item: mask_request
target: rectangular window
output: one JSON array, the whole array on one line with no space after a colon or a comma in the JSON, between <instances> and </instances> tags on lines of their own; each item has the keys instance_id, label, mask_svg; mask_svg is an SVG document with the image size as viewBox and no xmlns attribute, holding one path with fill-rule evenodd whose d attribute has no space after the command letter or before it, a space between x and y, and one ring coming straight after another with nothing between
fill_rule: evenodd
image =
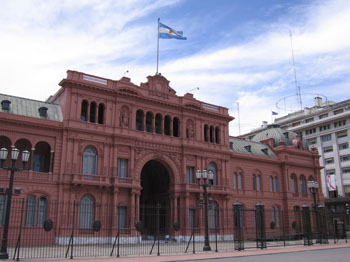
<instances>
[{"instance_id":1,"label":"rectangular window","mask_svg":"<svg viewBox=\"0 0 350 262\"><path fill-rule=\"evenodd\" d=\"M324 153L333 152L333 147L331 146L329 147L325 147L323 150Z\"/></svg>"},{"instance_id":2,"label":"rectangular window","mask_svg":"<svg viewBox=\"0 0 350 262\"><path fill-rule=\"evenodd\" d=\"M350 155L342 155L341 157L340 155L340 160L341 162L348 161L350 160Z\"/></svg>"},{"instance_id":3,"label":"rectangular window","mask_svg":"<svg viewBox=\"0 0 350 262\"><path fill-rule=\"evenodd\" d=\"M328 113L324 114L323 114L319 116L319 119L322 119L328 117Z\"/></svg>"},{"instance_id":4,"label":"rectangular window","mask_svg":"<svg viewBox=\"0 0 350 262\"><path fill-rule=\"evenodd\" d=\"M34 226L35 222L35 218L36 200L36 196L28 196L27 202L26 213L26 221L25 225L28 226Z\"/></svg>"},{"instance_id":5,"label":"rectangular window","mask_svg":"<svg viewBox=\"0 0 350 262\"><path fill-rule=\"evenodd\" d=\"M195 210L194 208L190 208L189 211L189 224L190 228L195 228Z\"/></svg>"},{"instance_id":6,"label":"rectangular window","mask_svg":"<svg viewBox=\"0 0 350 262\"><path fill-rule=\"evenodd\" d=\"M348 143L344 143L339 145L339 150L349 149L347 148L349 148L349 144Z\"/></svg>"},{"instance_id":7,"label":"rectangular window","mask_svg":"<svg viewBox=\"0 0 350 262\"><path fill-rule=\"evenodd\" d=\"M350 173L350 167L344 167L346 168L342 168L342 173L345 174L346 174Z\"/></svg>"},{"instance_id":8,"label":"rectangular window","mask_svg":"<svg viewBox=\"0 0 350 262\"><path fill-rule=\"evenodd\" d=\"M127 207L125 206L118 206L117 209L117 224L118 228L126 228L126 223Z\"/></svg>"},{"instance_id":9,"label":"rectangular window","mask_svg":"<svg viewBox=\"0 0 350 262\"><path fill-rule=\"evenodd\" d=\"M334 169L332 170L326 170L326 174L329 175L334 175L335 174L335 170Z\"/></svg>"},{"instance_id":10,"label":"rectangular window","mask_svg":"<svg viewBox=\"0 0 350 262\"><path fill-rule=\"evenodd\" d=\"M308 118L310 119L306 119L305 122L305 123L309 123L314 121L314 118Z\"/></svg>"},{"instance_id":11,"label":"rectangular window","mask_svg":"<svg viewBox=\"0 0 350 262\"><path fill-rule=\"evenodd\" d=\"M38 210L38 214L37 225L39 226L43 226L45 220L46 220L47 202L47 197L40 197L39 199Z\"/></svg>"},{"instance_id":12,"label":"rectangular window","mask_svg":"<svg viewBox=\"0 0 350 262\"><path fill-rule=\"evenodd\" d=\"M335 116L336 115L344 112L343 108L341 109L339 109L333 112Z\"/></svg>"},{"instance_id":13,"label":"rectangular window","mask_svg":"<svg viewBox=\"0 0 350 262\"><path fill-rule=\"evenodd\" d=\"M337 133L337 138L347 137L347 131L345 131Z\"/></svg>"},{"instance_id":14,"label":"rectangular window","mask_svg":"<svg viewBox=\"0 0 350 262\"><path fill-rule=\"evenodd\" d=\"M276 212L276 224L279 228L280 224L280 214L279 209L277 206L275 210Z\"/></svg>"},{"instance_id":15,"label":"rectangular window","mask_svg":"<svg viewBox=\"0 0 350 262\"><path fill-rule=\"evenodd\" d=\"M120 177L124 178L127 177L128 163L128 159L126 159L118 158L118 169L117 176Z\"/></svg>"},{"instance_id":16,"label":"rectangular window","mask_svg":"<svg viewBox=\"0 0 350 262\"><path fill-rule=\"evenodd\" d=\"M321 126L320 125L319 130L322 131L330 129L330 124L328 124L326 125Z\"/></svg>"},{"instance_id":17,"label":"rectangular window","mask_svg":"<svg viewBox=\"0 0 350 262\"><path fill-rule=\"evenodd\" d=\"M255 192L256 188L256 177L254 174L252 177L252 190L254 190Z\"/></svg>"},{"instance_id":18,"label":"rectangular window","mask_svg":"<svg viewBox=\"0 0 350 262\"><path fill-rule=\"evenodd\" d=\"M329 158L325 159L325 164L333 164L334 162L334 158L332 157L333 158Z\"/></svg>"},{"instance_id":19,"label":"rectangular window","mask_svg":"<svg viewBox=\"0 0 350 262\"><path fill-rule=\"evenodd\" d=\"M7 195L0 195L0 226L3 226L4 225L6 209L7 199Z\"/></svg>"},{"instance_id":20,"label":"rectangular window","mask_svg":"<svg viewBox=\"0 0 350 262\"><path fill-rule=\"evenodd\" d=\"M321 137L321 139L323 142L327 141L331 141L331 135L329 134L330 135L325 135Z\"/></svg>"},{"instance_id":21,"label":"rectangular window","mask_svg":"<svg viewBox=\"0 0 350 262\"><path fill-rule=\"evenodd\" d=\"M292 125L293 127L298 126L302 123L299 122L301 121L292 123Z\"/></svg>"},{"instance_id":22,"label":"rectangular window","mask_svg":"<svg viewBox=\"0 0 350 262\"><path fill-rule=\"evenodd\" d=\"M186 173L187 183L194 183L194 172L195 168L193 167L186 167Z\"/></svg>"},{"instance_id":23,"label":"rectangular window","mask_svg":"<svg viewBox=\"0 0 350 262\"><path fill-rule=\"evenodd\" d=\"M311 134L316 133L316 128L311 128L313 129L309 129L305 131L306 136L307 135Z\"/></svg>"},{"instance_id":24,"label":"rectangular window","mask_svg":"<svg viewBox=\"0 0 350 262\"><path fill-rule=\"evenodd\" d=\"M308 145L312 145L317 143L317 140L315 139L311 139L309 140L308 141Z\"/></svg>"}]
</instances>

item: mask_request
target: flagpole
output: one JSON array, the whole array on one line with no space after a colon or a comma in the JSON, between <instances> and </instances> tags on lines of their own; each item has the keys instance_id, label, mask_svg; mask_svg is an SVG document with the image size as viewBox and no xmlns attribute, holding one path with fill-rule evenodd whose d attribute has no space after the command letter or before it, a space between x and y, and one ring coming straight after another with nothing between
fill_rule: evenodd
<instances>
[{"instance_id":1,"label":"flagpole","mask_svg":"<svg viewBox=\"0 0 350 262\"><path fill-rule=\"evenodd\" d=\"M157 63L156 74L158 74L159 57L159 28L160 18L158 18L158 27L157 42Z\"/></svg>"}]
</instances>

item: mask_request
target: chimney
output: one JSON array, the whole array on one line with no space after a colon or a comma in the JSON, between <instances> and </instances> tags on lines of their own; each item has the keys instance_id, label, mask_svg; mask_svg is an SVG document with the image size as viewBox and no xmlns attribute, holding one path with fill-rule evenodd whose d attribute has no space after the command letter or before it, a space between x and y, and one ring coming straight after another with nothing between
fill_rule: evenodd
<instances>
[{"instance_id":1,"label":"chimney","mask_svg":"<svg viewBox=\"0 0 350 262\"><path fill-rule=\"evenodd\" d=\"M322 103L322 98L320 97L315 97L314 100L316 108L317 107L321 107Z\"/></svg>"}]
</instances>

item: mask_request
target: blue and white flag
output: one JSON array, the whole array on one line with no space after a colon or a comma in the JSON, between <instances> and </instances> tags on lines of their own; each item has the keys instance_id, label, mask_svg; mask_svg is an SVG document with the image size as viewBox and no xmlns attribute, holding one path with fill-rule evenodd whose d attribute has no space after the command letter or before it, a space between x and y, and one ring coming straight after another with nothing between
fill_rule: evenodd
<instances>
[{"instance_id":1,"label":"blue and white flag","mask_svg":"<svg viewBox=\"0 0 350 262\"><path fill-rule=\"evenodd\" d=\"M174 39L183 40L187 40L187 38L183 36L183 32L181 31L177 31L159 22L159 38L164 39Z\"/></svg>"},{"instance_id":2,"label":"blue and white flag","mask_svg":"<svg viewBox=\"0 0 350 262\"><path fill-rule=\"evenodd\" d=\"M274 111L272 111L272 115L278 115L278 113Z\"/></svg>"}]
</instances>

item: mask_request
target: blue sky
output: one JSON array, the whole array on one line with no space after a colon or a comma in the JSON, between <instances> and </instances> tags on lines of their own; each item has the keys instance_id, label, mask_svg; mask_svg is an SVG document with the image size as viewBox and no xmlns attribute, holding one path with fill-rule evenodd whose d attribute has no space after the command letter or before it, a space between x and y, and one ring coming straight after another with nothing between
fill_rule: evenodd
<instances>
[{"instance_id":1,"label":"blue sky","mask_svg":"<svg viewBox=\"0 0 350 262\"><path fill-rule=\"evenodd\" d=\"M160 40L160 57L159 72L167 78L180 97L190 90L198 100L228 107L230 114L236 118L230 125L230 135L238 135L237 102L240 108L241 134L261 125L264 120L271 122L271 110L283 115L297 108L296 91L289 33L292 32L297 80L301 90L303 106L312 106L312 100L316 93L336 102L349 99L350 81L350 0L315 1L307 0L210 0L151 0L107 0L103 1L95 0L76 1L72 0L14 0L2 2L0 13L0 93L44 100L58 90L58 84L65 76L68 69L80 71L99 76L117 80L128 70L127 76L136 84L146 81L147 75L155 75L156 69L157 20L177 30L182 30L188 41ZM280 108L276 108L276 101L280 101Z\"/></svg>"}]
</instances>

